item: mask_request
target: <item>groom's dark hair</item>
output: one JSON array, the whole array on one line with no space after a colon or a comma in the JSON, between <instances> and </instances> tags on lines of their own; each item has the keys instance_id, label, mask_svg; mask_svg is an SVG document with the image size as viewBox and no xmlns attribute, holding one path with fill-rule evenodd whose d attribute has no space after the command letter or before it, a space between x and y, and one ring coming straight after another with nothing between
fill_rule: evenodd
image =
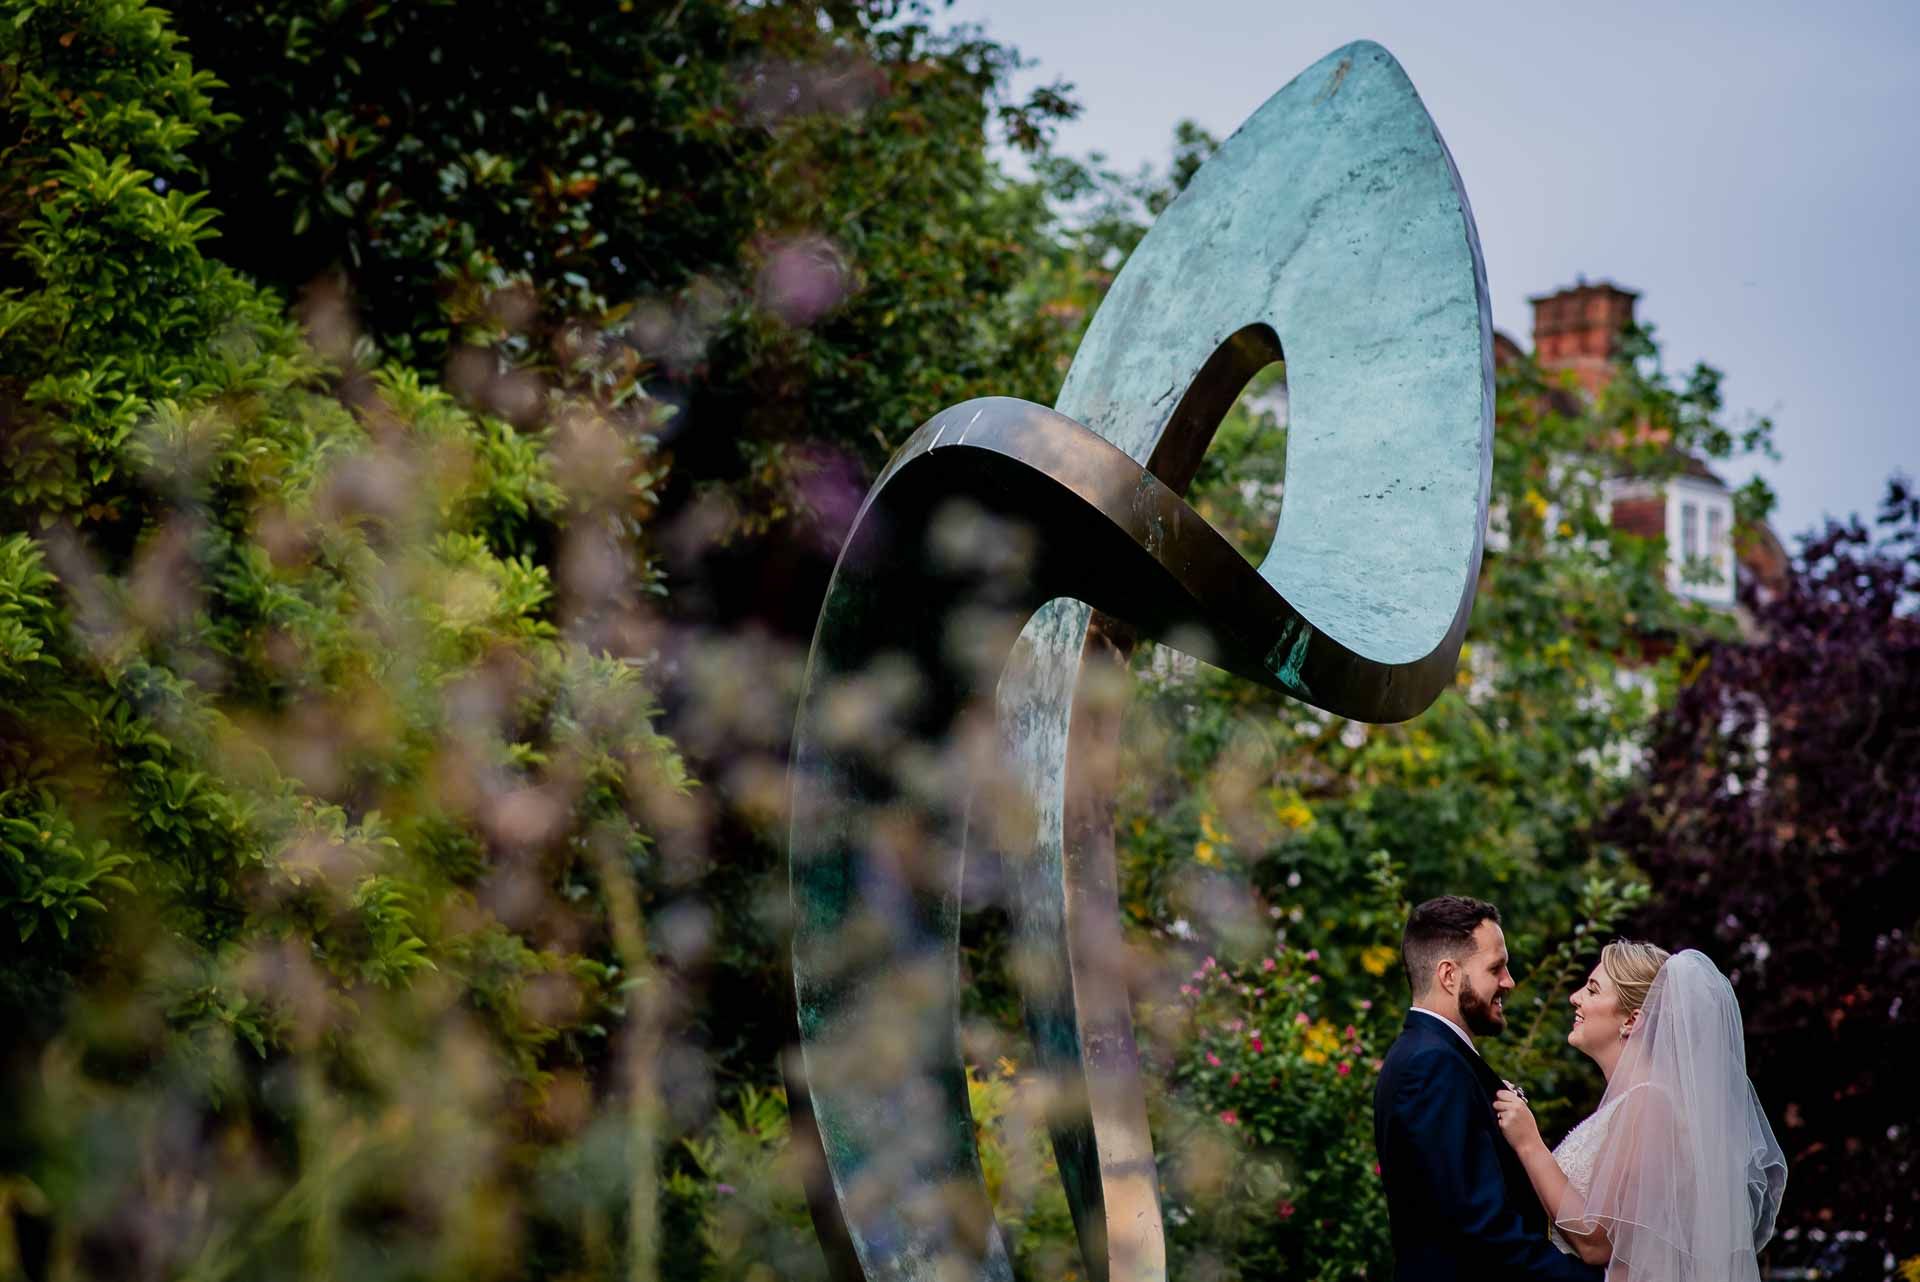
<instances>
[{"instance_id":1,"label":"groom's dark hair","mask_svg":"<svg viewBox=\"0 0 1920 1282\"><path fill-rule=\"evenodd\" d=\"M1425 901L1412 910L1403 933L1402 958L1407 972L1412 996L1417 999L1424 995L1441 959L1463 961L1475 951L1474 933L1483 921L1500 922L1499 910L1491 903L1463 896L1442 896Z\"/></svg>"}]
</instances>

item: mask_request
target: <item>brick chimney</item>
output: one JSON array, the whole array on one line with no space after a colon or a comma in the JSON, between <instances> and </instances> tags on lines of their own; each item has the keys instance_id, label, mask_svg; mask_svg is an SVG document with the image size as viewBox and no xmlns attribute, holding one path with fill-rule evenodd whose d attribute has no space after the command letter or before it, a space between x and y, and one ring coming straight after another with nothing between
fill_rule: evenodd
<instances>
[{"instance_id":1,"label":"brick chimney","mask_svg":"<svg viewBox=\"0 0 1920 1282\"><path fill-rule=\"evenodd\" d=\"M1548 371L1572 370L1587 393L1595 396L1611 380L1618 355L1620 334L1632 321L1637 294L1606 282L1588 284L1583 278L1576 286L1529 299L1534 309L1533 337L1536 360Z\"/></svg>"}]
</instances>

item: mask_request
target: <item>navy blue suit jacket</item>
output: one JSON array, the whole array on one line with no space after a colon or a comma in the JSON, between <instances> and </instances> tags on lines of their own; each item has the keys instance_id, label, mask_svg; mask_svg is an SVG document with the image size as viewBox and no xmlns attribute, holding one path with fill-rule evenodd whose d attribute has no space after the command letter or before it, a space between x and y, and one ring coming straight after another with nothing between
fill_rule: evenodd
<instances>
[{"instance_id":1,"label":"navy blue suit jacket","mask_svg":"<svg viewBox=\"0 0 1920 1282\"><path fill-rule=\"evenodd\" d=\"M1602 1271L1558 1250L1547 1239L1547 1218L1516 1155L1501 1135L1490 1103L1503 1082L1457 1034L1429 1015L1410 1012L1403 1032L1386 1055L1376 1086L1374 1106L1375 1138L1389 1209L1398 1282L1506 1282L1532 1278L1562 1282L1600 1282Z\"/></svg>"}]
</instances>

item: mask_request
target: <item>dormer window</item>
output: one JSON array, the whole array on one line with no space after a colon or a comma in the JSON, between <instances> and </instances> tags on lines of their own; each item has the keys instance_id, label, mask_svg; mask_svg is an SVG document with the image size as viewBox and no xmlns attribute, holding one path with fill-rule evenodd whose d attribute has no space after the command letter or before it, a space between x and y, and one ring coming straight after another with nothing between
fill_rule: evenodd
<instances>
[{"instance_id":1,"label":"dormer window","mask_svg":"<svg viewBox=\"0 0 1920 1282\"><path fill-rule=\"evenodd\" d=\"M1666 532L1669 550L1668 582L1671 590L1707 604L1731 607L1736 599L1735 565L1731 547L1732 497L1718 481L1695 475L1682 475L1668 483Z\"/></svg>"}]
</instances>

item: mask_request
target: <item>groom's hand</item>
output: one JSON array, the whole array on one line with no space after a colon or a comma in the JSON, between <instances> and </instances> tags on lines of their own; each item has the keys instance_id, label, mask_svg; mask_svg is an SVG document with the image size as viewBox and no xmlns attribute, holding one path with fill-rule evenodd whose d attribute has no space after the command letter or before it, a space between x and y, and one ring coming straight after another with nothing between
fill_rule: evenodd
<instances>
[{"instance_id":1,"label":"groom's hand","mask_svg":"<svg viewBox=\"0 0 1920 1282\"><path fill-rule=\"evenodd\" d=\"M1544 1147L1535 1118L1521 1095L1515 1089L1503 1089L1496 1094L1492 1105L1502 1133L1515 1152L1523 1156L1535 1149Z\"/></svg>"}]
</instances>

